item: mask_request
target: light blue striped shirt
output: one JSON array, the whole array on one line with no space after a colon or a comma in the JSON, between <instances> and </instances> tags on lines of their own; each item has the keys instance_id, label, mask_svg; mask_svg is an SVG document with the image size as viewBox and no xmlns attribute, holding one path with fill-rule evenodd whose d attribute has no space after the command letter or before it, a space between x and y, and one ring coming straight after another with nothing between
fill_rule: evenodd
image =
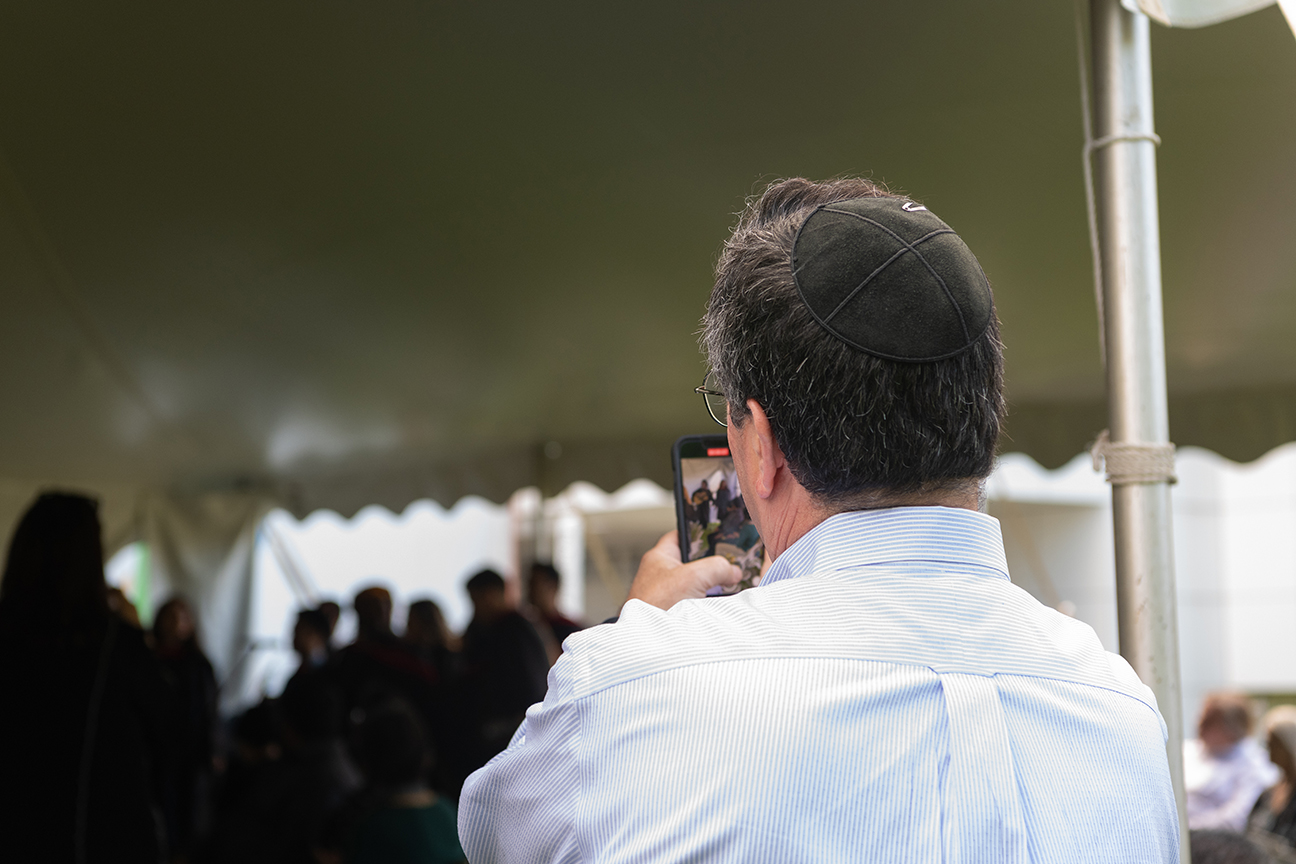
<instances>
[{"instance_id":1,"label":"light blue striped shirt","mask_svg":"<svg viewBox=\"0 0 1296 864\"><path fill-rule=\"evenodd\" d=\"M1152 695L1120 657L1105 652L1089 626L1044 607L1009 581L998 520L972 511L927 507L844 513L817 526L778 558L761 586L736 596L682 602L665 612L632 600L618 621L569 636L543 702L532 707L507 750L469 778L461 799L458 831L470 862L1013 862L1178 862L1178 827L1165 750L1165 728Z\"/></svg>"}]
</instances>

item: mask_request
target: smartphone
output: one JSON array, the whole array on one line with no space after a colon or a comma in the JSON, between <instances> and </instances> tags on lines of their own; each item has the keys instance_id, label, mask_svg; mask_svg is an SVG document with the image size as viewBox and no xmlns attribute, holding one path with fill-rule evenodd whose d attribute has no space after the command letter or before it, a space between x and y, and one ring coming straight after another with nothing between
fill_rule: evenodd
<instances>
[{"instance_id":1,"label":"smartphone","mask_svg":"<svg viewBox=\"0 0 1296 864\"><path fill-rule=\"evenodd\" d=\"M681 557L685 562L711 555L722 555L743 570L743 580L732 588L714 587L708 595L732 594L759 584L764 555L764 546L746 508L725 434L683 436L674 443L673 454L676 511Z\"/></svg>"}]
</instances>

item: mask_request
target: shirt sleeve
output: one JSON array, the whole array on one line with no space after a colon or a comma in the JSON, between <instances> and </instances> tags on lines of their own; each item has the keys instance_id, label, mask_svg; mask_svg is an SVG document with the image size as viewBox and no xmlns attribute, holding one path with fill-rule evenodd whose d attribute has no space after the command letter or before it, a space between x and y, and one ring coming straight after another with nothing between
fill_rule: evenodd
<instances>
[{"instance_id":1,"label":"shirt sleeve","mask_svg":"<svg viewBox=\"0 0 1296 864\"><path fill-rule=\"evenodd\" d=\"M557 666L550 677L550 692L544 703L533 705L506 750L467 779L460 799L458 827L461 844L470 864L577 862L581 860L575 829L576 807L580 790L577 754L580 736L579 703L555 696L554 679L562 672Z\"/></svg>"}]
</instances>

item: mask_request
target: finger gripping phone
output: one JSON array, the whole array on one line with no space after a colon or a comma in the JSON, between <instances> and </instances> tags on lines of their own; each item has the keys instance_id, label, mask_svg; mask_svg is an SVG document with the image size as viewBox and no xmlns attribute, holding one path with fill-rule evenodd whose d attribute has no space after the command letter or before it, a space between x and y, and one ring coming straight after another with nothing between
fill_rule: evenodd
<instances>
[{"instance_id":1,"label":"finger gripping phone","mask_svg":"<svg viewBox=\"0 0 1296 864\"><path fill-rule=\"evenodd\" d=\"M730 452L727 436L722 435L692 435L679 438L673 446L674 492L681 557L685 562L711 555L721 555L742 569L744 577L736 587L712 589L709 594L731 594L759 584L764 555L764 547L746 506Z\"/></svg>"}]
</instances>

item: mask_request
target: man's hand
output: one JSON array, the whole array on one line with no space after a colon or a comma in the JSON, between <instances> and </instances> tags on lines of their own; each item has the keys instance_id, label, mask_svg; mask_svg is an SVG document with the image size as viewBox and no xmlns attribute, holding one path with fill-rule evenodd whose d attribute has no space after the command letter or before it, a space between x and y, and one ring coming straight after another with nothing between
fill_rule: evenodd
<instances>
[{"instance_id":1,"label":"man's hand","mask_svg":"<svg viewBox=\"0 0 1296 864\"><path fill-rule=\"evenodd\" d=\"M682 563L676 531L666 533L643 557L638 571L632 583L628 599L638 599L665 611L681 600L702 597L714 586L734 586L742 579L742 570L721 556L710 556L686 563Z\"/></svg>"}]
</instances>

